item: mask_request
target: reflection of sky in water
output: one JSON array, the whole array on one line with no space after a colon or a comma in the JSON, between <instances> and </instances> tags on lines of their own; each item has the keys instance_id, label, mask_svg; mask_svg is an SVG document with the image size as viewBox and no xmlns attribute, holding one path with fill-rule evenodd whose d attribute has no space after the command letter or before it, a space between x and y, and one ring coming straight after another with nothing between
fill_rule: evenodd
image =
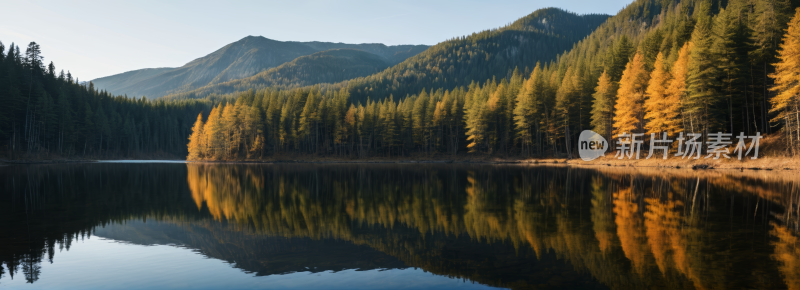
<instances>
[{"instance_id":1,"label":"reflection of sky in water","mask_svg":"<svg viewBox=\"0 0 800 290\"><path fill-rule=\"evenodd\" d=\"M256 277L252 274L245 273L220 260L207 258L189 249L165 245L145 246L122 243L93 236L91 239L75 242L69 251L64 250L57 254L53 263L42 262L40 279L33 284L26 284L25 279L21 272L12 281L7 272L0 281L0 289L64 289L63 281L69 281L69 289L268 289L304 289L308 288L329 289L497 289L492 287L426 273L420 269L353 271L310 273L306 272Z\"/></svg>"}]
</instances>

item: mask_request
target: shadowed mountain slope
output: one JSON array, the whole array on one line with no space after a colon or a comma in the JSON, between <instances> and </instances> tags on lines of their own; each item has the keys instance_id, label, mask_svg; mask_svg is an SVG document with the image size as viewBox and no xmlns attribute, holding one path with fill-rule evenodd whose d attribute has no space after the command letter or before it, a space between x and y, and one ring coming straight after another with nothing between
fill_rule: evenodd
<instances>
[{"instance_id":1,"label":"shadowed mountain slope","mask_svg":"<svg viewBox=\"0 0 800 290\"><path fill-rule=\"evenodd\" d=\"M360 50L374 54L390 65L396 63L427 49L425 45L410 45L388 46L381 44L355 44L312 42L286 42L273 40L259 36L249 36L225 46L210 54L192 61L179 68L169 69L165 68L136 70L93 80L95 87L113 94L126 94L130 96L143 96L158 97L171 93L185 91L212 84L249 77L263 71L293 60L298 57L312 54L323 50L347 48Z\"/></svg>"},{"instance_id":2,"label":"shadowed mountain slope","mask_svg":"<svg viewBox=\"0 0 800 290\"><path fill-rule=\"evenodd\" d=\"M250 77L209 85L190 92L195 95L224 94L237 91L270 87L287 88L305 86L322 83L333 83L365 76L382 71L389 66L386 61L377 55L354 49L332 49L300 57L294 60Z\"/></svg>"},{"instance_id":3,"label":"shadowed mountain slope","mask_svg":"<svg viewBox=\"0 0 800 290\"><path fill-rule=\"evenodd\" d=\"M354 101L365 101L368 97L379 99L393 95L399 97L420 92L422 88L441 88L450 89L461 86L467 86L473 81L481 81L494 77L502 78L511 75L515 68L524 69L532 69L537 62L548 62L556 59L557 55L570 49L576 43L588 35L597 27L608 19L609 15L579 15L556 8L548 8L538 10L502 28L487 30L467 36L457 37L444 41L381 72L333 84L334 87L347 87ZM169 98L201 98L213 93L223 94L261 87L263 85L254 83L249 86L218 88L172 94Z\"/></svg>"}]
</instances>

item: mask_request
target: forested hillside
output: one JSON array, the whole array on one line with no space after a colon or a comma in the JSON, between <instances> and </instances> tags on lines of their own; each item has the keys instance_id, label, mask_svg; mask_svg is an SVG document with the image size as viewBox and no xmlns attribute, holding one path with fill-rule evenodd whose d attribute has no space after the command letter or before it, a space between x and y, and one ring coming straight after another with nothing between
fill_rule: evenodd
<instances>
[{"instance_id":1,"label":"forested hillside","mask_svg":"<svg viewBox=\"0 0 800 290\"><path fill-rule=\"evenodd\" d=\"M441 86L416 91L413 83L398 88L416 93L406 98L380 98L380 88L368 90L374 99L366 101L352 89L374 76L353 81L345 88L322 87L281 90L271 89L242 94L236 101L216 106L207 117L198 116L189 145L189 159L220 159L261 158L288 153L331 154L344 156L407 155L415 152L455 154L462 151L543 156L574 156L578 134L585 129L592 129L610 138L623 133L668 133L673 140L681 133L702 133L704 142L710 132L744 133L751 135L778 131L794 153L800 143L798 58L800 43L800 9L795 16L793 4L786 0L688 1L639 0L629 5L553 62L537 64L530 75L520 71L495 73L495 78L451 89ZM430 55L438 46L405 62L411 63ZM469 74L470 70L461 68L457 73ZM489 31L481 35L494 35L501 31Z\"/></svg>"},{"instance_id":2,"label":"forested hillside","mask_svg":"<svg viewBox=\"0 0 800 290\"><path fill-rule=\"evenodd\" d=\"M97 79L92 81L96 87L116 95L145 96L152 98L157 98L167 94L188 91L208 85L226 82L232 80L250 77L258 73L291 61L301 56L306 56L321 51L333 49L355 49L374 54L389 64L394 64L425 50L428 46L422 45L406 45L388 46L381 44L355 44L312 42L286 42L273 40L259 36L249 36L225 46L210 54L192 61L181 67L163 71L144 78L140 77L153 71L162 69L146 69L133 71Z\"/></svg>"},{"instance_id":3,"label":"forested hillside","mask_svg":"<svg viewBox=\"0 0 800 290\"><path fill-rule=\"evenodd\" d=\"M11 44L7 49L0 41L0 151L0 158L48 159L53 158L140 158L163 157L180 158L186 154L185 141L190 132L191 123L198 113L211 107L211 102L204 100L191 100L171 102L136 99L113 96L104 91L98 91L91 83L87 86L79 85L70 73L58 72L52 62L45 66L40 46L34 42L30 43L23 54L18 46Z\"/></svg>"},{"instance_id":4,"label":"forested hillside","mask_svg":"<svg viewBox=\"0 0 800 290\"><path fill-rule=\"evenodd\" d=\"M32 43L23 56L16 47L3 55L0 73L1 111L0 138L10 155L52 153L67 156L95 156L173 153L186 152L180 144L189 135L189 160L229 160L272 158L297 155L356 157L458 154L465 152L505 156L546 156L575 157L578 133L590 128L613 140L623 133L645 133L644 148L649 144L649 133L665 133L673 140L686 133L701 133L704 143L712 132L772 135L788 146L787 154L797 154L800 146L800 10L789 0L682 1L638 0L626 7L552 61L535 63L528 71L521 66L494 67L509 50L496 43L476 41L533 31L550 39L560 32L548 18L528 17L504 28L442 43L400 64L403 77L394 73L396 66L378 74L335 85L321 85L287 89L274 87L226 95L211 95L202 101L182 100L149 101L115 97L90 85L78 86L69 75L56 74L54 66L44 67L37 44ZM462 85L415 71L442 71L443 65L421 67L423 58L453 62L453 76L485 75L486 79ZM468 54L435 53L450 43L477 49L490 60ZM381 97L380 88L356 90L362 84L394 78L397 88L386 88L387 97ZM287 65L286 72L302 74L305 69L293 70ZM527 59L527 52L520 51L517 59ZM438 86L415 89L422 84ZM490 47L495 54L485 54ZM469 66L481 62L488 65Z\"/></svg>"},{"instance_id":5,"label":"forested hillside","mask_svg":"<svg viewBox=\"0 0 800 290\"><path fill-rule=\"evenodd\" d=\"M199 96L206 96L214 94L223 95L253 89L275 88L288 89L324 83L333 83L373 74L385 70L389 65L383 59L374 54L352 49L332 49L300 57L290 62L257 74L251 77L210 85L184 93L180 94L182 99L195 99ZM171 99L177 97L169 97L165 99Z\"/></svg>"},{"instance_id":6,"label":"forested hillside","mask_svg":"<svg viewBox=\"0 0 800 290\"><path fill-rule=\"evenodd\" d=\"M474 81L482 82L492 78L510 78L515 68L529 72L539 62L546 62L556 59L557 55L573 47L575 43L588 35L607 19L609 15L578 15L555 8L547 8L538 10L502 28L483 31L467 36L454 38L435 45L424 52L378 74L352 80L345 84L355 100L366 101L367 98L382 99L391 95L398 97L416 93L425 88L441 88L450 90L462 86L467 86Z\"/></svg>"},{"instance_id":7,"label":"forested hillside","mask_svg":"<svg viewBox=\"0 0 800 290\"><path fill-rule=\"evenodd\" d=\"M538 61L546 61L554 60L558 54L570 49L576 42L588 35L610 16L604 15L578 15L555 8L547 8L538 10L502 28L483 31L467 36L458 37L444 41L382 72L338 83L326 85L335 91L345 86L354 101L364 102L368 99L382 99L390 96L401 97L417 93L424 88L436 88L453 89L460 86L467 86L473 81L485 81L494 77L503 78L510 77L515 68L532 70ZM216 92L227 93L223 90L207 90L188 93L178 93L170 95L169 99L200 98ZM250 85L241 87L241 91L260 87L260 83L251 83Z\"/></svg>"}]
</instances>

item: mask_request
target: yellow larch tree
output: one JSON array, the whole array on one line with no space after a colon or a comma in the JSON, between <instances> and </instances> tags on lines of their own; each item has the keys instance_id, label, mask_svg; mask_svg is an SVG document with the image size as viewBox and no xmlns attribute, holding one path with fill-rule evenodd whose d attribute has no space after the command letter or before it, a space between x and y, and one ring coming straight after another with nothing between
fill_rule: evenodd
<instances>
[{"instance_id":1,"label":"yellow larch tree","mask_svg":"<svg viewBox=\"0 0 800 290\"><path fill-rule=\"evenodd\" d=\"M198 160L202 159L204 154L203 141L204 138L203 133L203 126L202 113L197 115L197 119L193 126L192 130L192 134L190 135L188 147L189 154L186 160Z\"/></svg>"},{"instance_id":2,"label":"yellow larch tree","mask_svg":"<svg viewBox=\"0 0 800 290\"><path fill-rule=\"evenodd\" d=\"M658 133L670 131L668 127L669 120L664 109L667 105L666 90L669 84L671 77L665 66L663 53L659 53L656 58L653 71L650 75L650 79L646 91L646 99L644 103L644 107L646 111L645 118L647 121L646 129L647 133Z\"/></svg>"},{"instance_id":3,"label":"yellow larch tree","mask_svg":"<svg viewBox=\"0 0 800 290\"><path fill-rule=\"evenodd\" d=\"M645 68L645 63L641 53L636 53L631 61L627 64L622 76L617 93L617 101L615 107L614 128L614 135L618 135L624 132L642 132L644 128L644 104L645 96L649 75Z\"/></svg>"},{"instance_id":4,"label":"yellow larch tree","mask_svg":"<svg viewBox=\"0 0 800 290\"><path fill-rule=\"evenodd\" d=\"M207 159L221 158L223 153L222 148L222 124L220 123L221 115L223 108L221 104L212 109L206 122L203 128L204 135L206 140L205 145L206 143L204 155Z\"/></svg>"},{"instance_id":5,"label":"yellow larch tree","mask_svg":"<svg viewBox=\"0 0 800 290\"><path fill-rule=\"evenodd\" d=\"M771 243L775 250L772 256L774 260L778 261L778 268L781 272L784 280L790 290L800 290L800 250L797 246L800 241L790 228L774 222L770 222L774 229L770 231L771 236L775 238Z\"/></svg>"},{"instance_id":6,"label":"yellow larch tree","mask_svg":"<svg viewBox=\"0 0 800 290\"><path fill-rule=\"evenodd\" d=\"M223 145L225 149L224 154L224 159L230 159L238 148L240 134L239 133L239 123L240 121L238 117L236 105L231 103L227 103L222 111L221 120L223 133Z\"/></svg>"},{"instance_id":7,"label":"yellow larch tree","mask_svg":"<svg viewBox=\"0 0 800 290\"><path fill-rule=\"evenodd\" d=\"M648 255L650 252L649 245L647 241L646 230L642 216L639 213L639 205L635 200L634 194L630 188L621 189L613 194L613 202L614 206L613 211L615 215L615 221L617 232L621 247L625 256L631 263L634 272L638 274L644 274L647 267L652 264L652 258Z\"/></svg>"},{"instance_id":8,"label":"yellow larch tree","mask_svg":"<svg viewBox=\"0 0 800 290\"><path fill-rule=\"evenodd\" d=\"M792 139L800 141L800 8L796 8L796 13L789 23L787 31L783 38L783 41L778 52L779 62L775 64L775 73L769 76L775 80L775 86L771 89L778 94L771 99L772 109L769 111L779 113L771 120L774 122L784 121L790 139Z\"/></svg>"},{"instance_id":9,"label":"yellow larch tree","mask_svg":"<svg viewBox=\"0 0 800 290\"><path fill-rule=\"evenodd\" d=\"M684 99L687 92L687 85L686 83L688 71L688 67L692 46L692 42L688 42L683 45L678 54L678 58L671 67L671 79L668 86L665 91L664 105L661 109L666 120L666 131L671 134L675 134L681 132L685 129L682 122L682 114Z\"/></svg>"}]
</instances>

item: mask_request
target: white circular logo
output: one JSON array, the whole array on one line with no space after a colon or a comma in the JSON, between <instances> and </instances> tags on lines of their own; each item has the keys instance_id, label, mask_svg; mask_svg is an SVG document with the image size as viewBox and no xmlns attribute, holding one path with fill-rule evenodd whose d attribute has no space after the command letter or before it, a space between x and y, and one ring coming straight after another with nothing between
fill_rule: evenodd
<instances>
[{"instance_id":1,"label":"white circular logo","mask_svg":"<svg viewBox=\"0 0 800 290\"><path fill-rule=\"evenodd\" d=\"M579 137L579 154L582 160L587 161L591 161L596 159L604 155L607 150L609 146L608 141L599 134L593 131L589 130L584 130Z\"/></svg>"}]
</instances>

